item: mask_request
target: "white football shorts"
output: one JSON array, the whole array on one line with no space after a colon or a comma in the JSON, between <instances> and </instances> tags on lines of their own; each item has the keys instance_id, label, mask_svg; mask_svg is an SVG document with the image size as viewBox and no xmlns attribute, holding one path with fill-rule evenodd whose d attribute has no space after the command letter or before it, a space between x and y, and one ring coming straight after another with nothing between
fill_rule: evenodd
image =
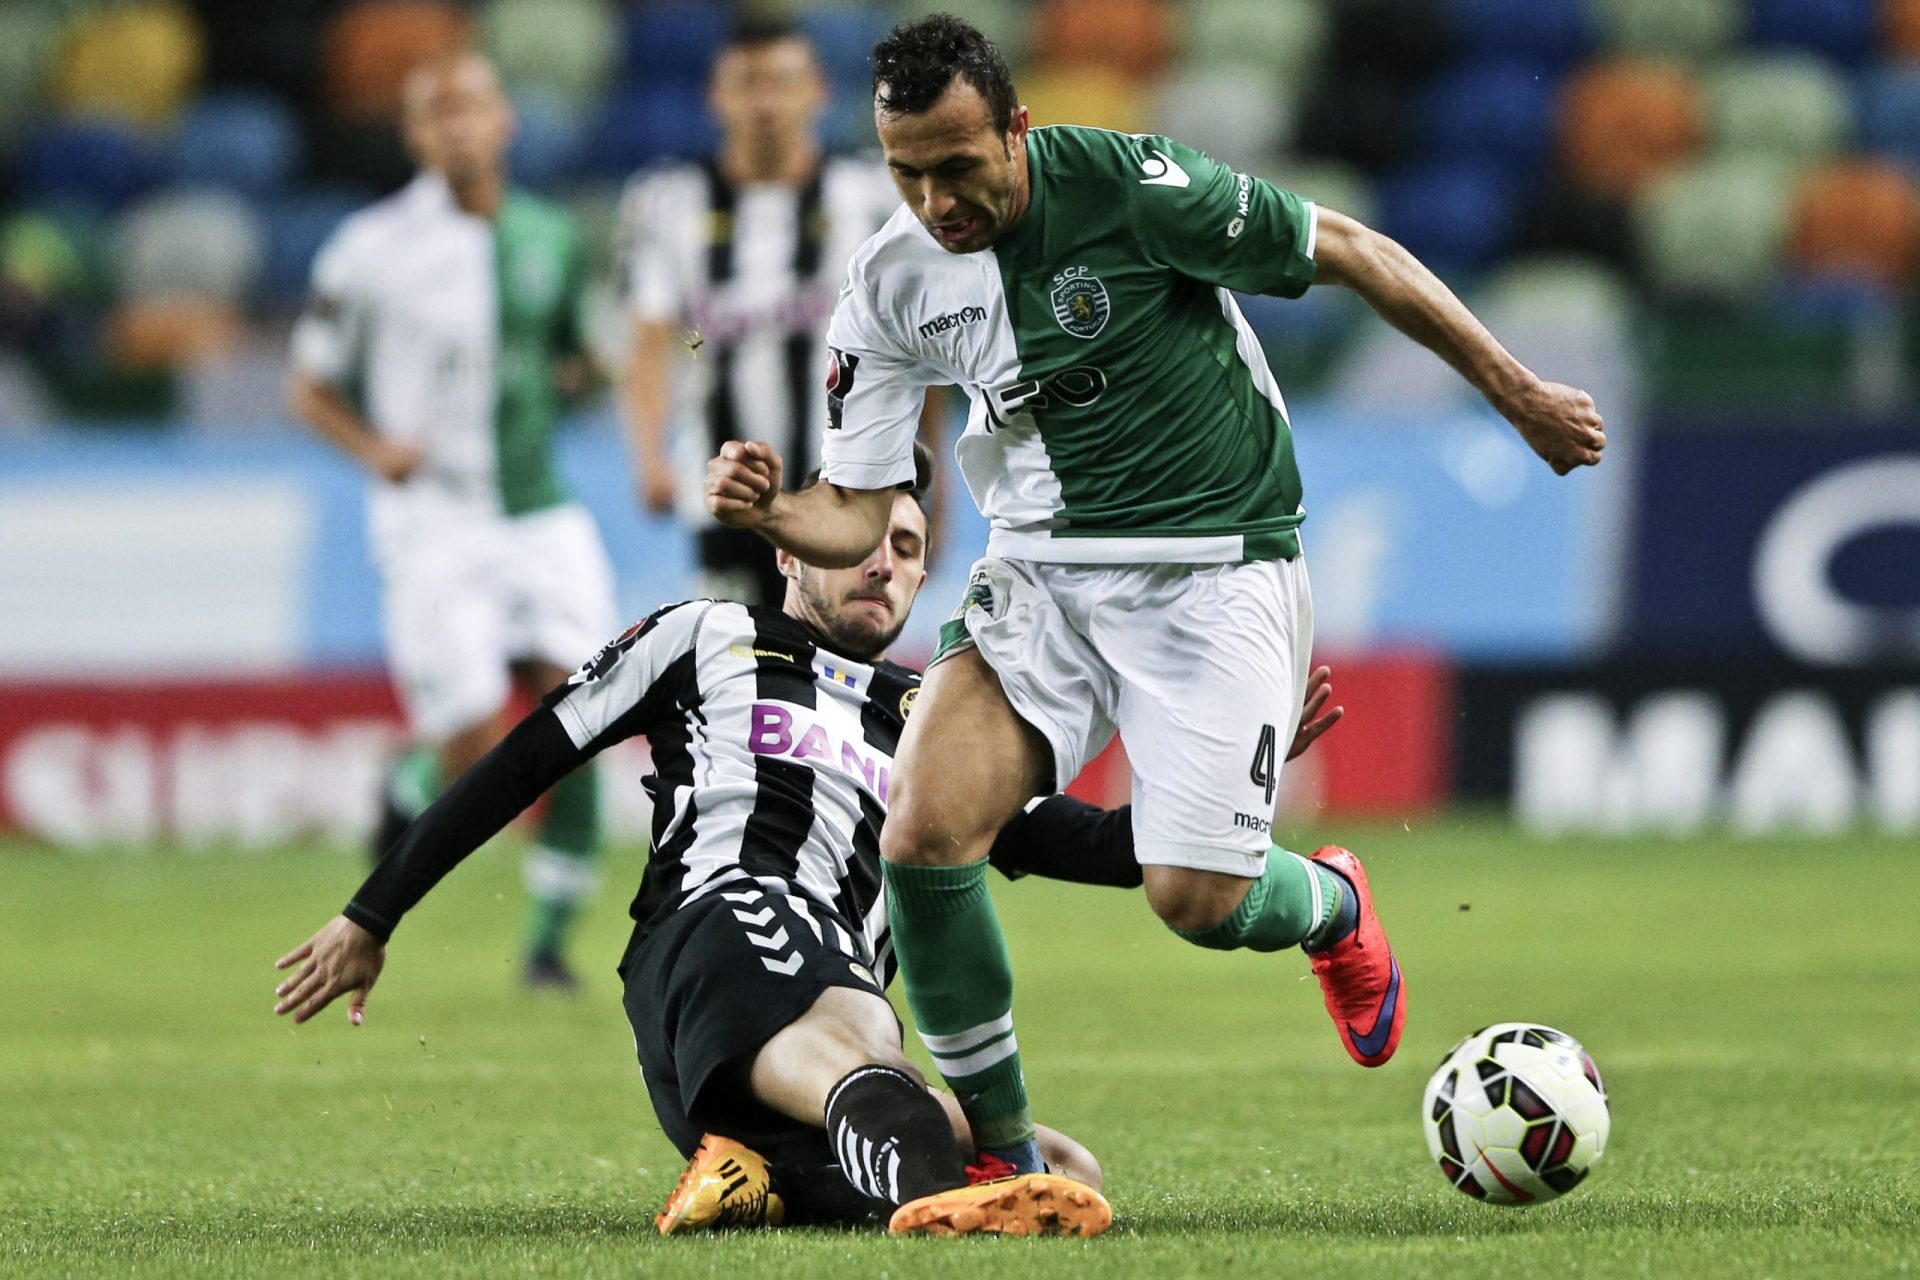
<instances>
[{"instance_id":1,"label":"white football shorts","mask_svg":"<svg viewBox=\"0 0 1920 1280\"><path fill-rule=\"evenodd\" d=\"M1085 565L988 558L976 563L967 599L944 635L941 654L970 642L996 672L1014 709L1045 736L1052 749L1057 785L1064 786L1120 732L1132 769L1133 827L1138 861L1256 877L1264 870L1281 767L1298 724L1311 663L1312 607L1305 558L1225 564Z\"/></svg>"},{"instance_id":2,"label":"white football shorts","mask_svg":"<svg viewBox=\"0 0 1920 1280\"><path fill-rule=\"evenodd\" d=\"M383 549L384 617L389 659L415 737L434 744L491 716L508 702L510 662L532 660L571 670L590 657L615 631L614 577L609 557L588 512L570 503L513 518L494 517L415 528L409 542L390 540Z\"/></svg>"}]
</instances>

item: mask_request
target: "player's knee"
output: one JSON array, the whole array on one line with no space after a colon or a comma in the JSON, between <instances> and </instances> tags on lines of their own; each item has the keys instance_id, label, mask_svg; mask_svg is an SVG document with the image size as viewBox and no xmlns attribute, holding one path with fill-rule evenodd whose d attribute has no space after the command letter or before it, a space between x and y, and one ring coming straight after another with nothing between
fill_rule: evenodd
<instances>
[{"instance_id":1,"label":"player's knee","mask_svg":"<svg viewBox=\"0 0 1920 1280\"><path fill-rule=\"evenodd\" d=\"M1143 868L1145 889L1151 909L1171 929L1182 932L1192 932L1209 929L1225 921L1241 903L1251 882L1245 878L1178 867L1148 865Z\"/></svg>"},{"instance_id":2,"label":"player's knee","mask_svg":"<svg viewBox=\"0 0 1920 1280\"><path fill-rule=\"evenodd\" d=\"M923 801L912 789L897 783L889 802L889 811L881 832L881 854L886 861L913 866L951 866L977 860L985 855L987 849L974 847L978 843L955 830L955 824L945 816L939 804Z\"/></svg>"}]
</instances>

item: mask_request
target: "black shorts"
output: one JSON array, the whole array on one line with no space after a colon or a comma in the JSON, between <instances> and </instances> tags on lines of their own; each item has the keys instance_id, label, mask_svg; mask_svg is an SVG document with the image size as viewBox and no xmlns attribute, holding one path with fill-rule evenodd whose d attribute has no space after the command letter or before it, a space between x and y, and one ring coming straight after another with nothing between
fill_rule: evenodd
<instances>
[{"instance_id":1,"label":"black shorts","mask_svg":"<svg viewBox=\"0 0 1920 1280\"><path fill-rule=\"evenodd\" d=\"M749 882L678 908L644 933L637 930L621 965L625 1006L648 1091L662 1129L684 1157L690 1157L704 1132L718 1133L740 1142L768 1158L791 1223L866 1223L891 1207L858 1193L840 1169L824 1130L789 1119L752 1098L740 1069L774 1034L799 1019L829 987L848 987L885 996L870 970L841 944L834 925L848 926L811 901L801 905Z\"/></svg>"}]
</instances>

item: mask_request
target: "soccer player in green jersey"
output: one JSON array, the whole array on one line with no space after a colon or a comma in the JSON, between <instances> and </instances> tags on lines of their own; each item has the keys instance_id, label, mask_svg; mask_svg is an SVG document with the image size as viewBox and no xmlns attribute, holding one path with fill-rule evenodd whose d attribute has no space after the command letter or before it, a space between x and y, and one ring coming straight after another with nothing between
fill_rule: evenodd
<instances>
[{"instance_id":1,"label":"soccer player in green jersey","mask_svg":"<svg viewBox=\"0 0 1920 1280\"><path fill-rule=\"evenodd\" d=\"M855 257L831 326L825 483L798 495L780 491L782 459L764 442L729 442L709 466L707 506L723 524L753 529L811 564L856 563L882 536L893 489L912 480L913 420L923 386L957 382L970 393L971 417L956 450L965 481L992 527L986 553L936 655L898 755L882 851L898 956L919 1032L984 1145L1021 1169L1036 1160L1012 1014L1012 970L984 882L993 833L1030 797L1067 782L1119 730L1133 762L1134 842L1151 908L1181 937L1208 948L1306 949L1345 1048L1362 1066L1380 1065L1395 1051L1406 993L1357 858L1332 846L1305 858L1270 843L1280 754L1300 716L1313 628L1300 529L1305 514L1285 403L1231 289L1295 297L1317 283L1344 286L1470 381L1558 474L1600 461L1604 424L1585 392L1542 380L1513 358L1434 275L1391 239L1164 137L1063 126L1032 129L998 50L965 22L938 15L894 29L874 50L874 101L880 142L906 205Z\"/></svg>"},{"instance_id":2,"label":"soccer player in green jersey","mask_svg":"<svg viewBox=\"0 0 1920 1280\"><path fill-rule=\"evenodd\" d=\"M388 654L416 743L388 784L386 836L393 837L432 800L440 779L455 779L499 741L510 724L511 681L537 696L561 681L611 632L614 613L612 568L591 518L560 484L551 447L562 382L584 382L586 363L580 316L585 280L585 246L568 215L509 186L504 163L514 117L492 66L477 54L457 52L414 69L405 85L404 132L422 171L405 189L347 219L315 259L312 300L294 332L290 400L294 413L371 473L370 540L382 575ZM554 789L526 875L533 899L526 974L535 985L571 986L563 952L566 929L592 879L600 832L594 772L582 769Z\"/></svg>"}]
</instances>

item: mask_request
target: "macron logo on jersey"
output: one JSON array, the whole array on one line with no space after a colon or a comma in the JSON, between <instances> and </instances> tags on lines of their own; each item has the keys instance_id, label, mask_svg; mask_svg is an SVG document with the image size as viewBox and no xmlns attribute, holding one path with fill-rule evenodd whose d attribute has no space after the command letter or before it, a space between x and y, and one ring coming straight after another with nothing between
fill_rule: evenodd
<instances>
[{"instance_id":1,"label":"macron logo on jersey","mask_svg":"<svg viewBox=\"0 0 1920 1280\"><path fill-rule=\"evenodd\" d=\"M1140 180L1140 184L1178 188L1188 188L1192 180L1184 169L1159 149L1152 148L1152 157L1140 161L1142 170L1150 176Z\"/></svg>"},{"instance_id":2,"label":"macron logo on jersey","mask_svg":"<svg viewBox=\"0 0 1920 1280\"><path fill-rule=\"evenodd\" d=\"M958 327L975 323L986 317L986 308L976 305L968 305L958 310L940 315L918 326L918 333L924 338L931 338Z\"/></svg>"}]
</instances>

